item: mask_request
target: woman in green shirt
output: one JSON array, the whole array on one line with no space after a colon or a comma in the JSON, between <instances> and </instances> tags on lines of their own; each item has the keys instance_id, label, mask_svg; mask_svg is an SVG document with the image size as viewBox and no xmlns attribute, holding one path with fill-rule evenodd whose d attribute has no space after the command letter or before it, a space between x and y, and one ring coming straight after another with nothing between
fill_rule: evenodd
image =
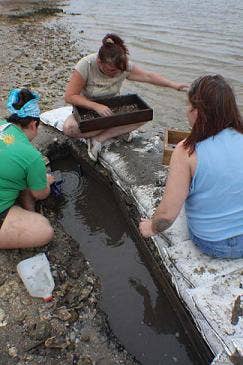
<instances>
[{"instance_id":1,"label":"woman in green shirt","mask_svg":"<svg viewBox=\"0 0 243 365\"><path fill-rule=\"evenodd\" d=\"M46 218L34 211L36 200L46 199L50 192L50 185L53 181L52 177L46 174L46 168L41 154L31 143L32 139L37 135L40 111L38 105L39 96L35 93L31 92L27 89L15 89L10 92L8 100L8 110L12 113L7 120L0 121L0 248L8 249L41 246L47 244L53 235L53 230ZM17 199L20 205L15 204Z\"/></svg>"}]
</instances>

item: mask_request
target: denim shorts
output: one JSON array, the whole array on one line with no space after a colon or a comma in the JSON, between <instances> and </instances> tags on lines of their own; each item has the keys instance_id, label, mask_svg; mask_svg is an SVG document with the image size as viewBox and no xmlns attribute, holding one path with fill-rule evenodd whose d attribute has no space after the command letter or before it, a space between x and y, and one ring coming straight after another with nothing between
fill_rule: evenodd
<instances>
[{"instance_id":1,"label":"denim shorts","mask_svg":"<svg viewBox=\"0 0 243 365\"><path fill-rule=\"evenodd\" d=\"M205 254L213 257L220 258L228 258L230 259L243 258L243 234L230 238L218 241L209 241L201 239L197 237L189 230L189 232L190 238L199 249Z\"/></svg>"}]
</instances>

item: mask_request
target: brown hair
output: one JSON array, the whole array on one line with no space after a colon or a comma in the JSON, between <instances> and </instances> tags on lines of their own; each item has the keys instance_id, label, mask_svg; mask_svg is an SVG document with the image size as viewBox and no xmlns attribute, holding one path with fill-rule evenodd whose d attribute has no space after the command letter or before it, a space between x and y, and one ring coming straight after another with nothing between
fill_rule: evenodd
<instances>
[{"instance_id":1,"label":"brown hair","mask_svg":"<svg viewBox=\"0 0 243 365\"><path fill-rule=\"evenodd\" d=\"M13 107L18 110L22 108L27 102L35 98L34 96L29 89L24 88L20 90L19 94L19 98L18 102L14 103L13 102Z\"/></svg>"},{"instance_id":2,"label":"brown hair","mask_svg":"<svg viewBox=\"0 0 243 365\"><path fill-rule=\"evenodd\" d=\"M184 148L187 149L190 155L194 152L196 143L215 135L224 129L231 127L243 134L243 124L241 116L237 106L233 90L223 77L219 75L206 75L195 80L192 84L188 93L188 98L193 108L197 108L198 114L197 119L193 126L190 134L183 143Z\"/></svg>"},{"instance_id":3,"label":"brown hair","mask_svg":"<svg viewBox=\"0 0 243 365\"><path fill-rule=\"evenodd\" d=\"M110 34L106 34L102 41L102 45L99 50L98 52L98 56L101 62L104 63L110 63L116 67L123 72L123 71L127 70L128 64L128 55L129 53L127 48L123 41L118 35L111 33Z\"/></svg>"},{"instance_id":4,"label":"brown hair","mask_svg":"<svg viewBox=\"0 0 243 365\"><path fill-rule=\"evenodd\" d=\"M6 120L10 123L14 123L12 124L18 125L23 128L27 128L31 121L36 121L37 125L38 126L40 122L40 118L38 117L27 116L25 117L20 117L16 114L13 114L6 118ZM24 88L20 90L19 95L19 99L15 104L14 102L13 107L17 110L21 109L27 102L35 98L35 97L31 92L29 89Z\"/></svg>"}]
</instances>

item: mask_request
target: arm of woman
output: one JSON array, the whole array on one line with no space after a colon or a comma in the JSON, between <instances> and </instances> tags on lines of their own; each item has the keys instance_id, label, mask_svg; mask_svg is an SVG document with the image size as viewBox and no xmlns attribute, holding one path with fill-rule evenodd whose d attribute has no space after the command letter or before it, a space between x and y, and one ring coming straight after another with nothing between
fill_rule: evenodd
<instances>
[{"instance_id":1,"label":"arm of woman","mask_svg":"<svg viewBox=\"0 0 243 365\"><path fill-rule=\"evenodd\" d=\"M151 219L142 219L139 226L141 234L145 237L150 237L163 231L170 227L178 215L188 195L191 178L191 157L189 157L187 152L184 148L181 141L176 147L172 155L170 166L170 170L167 181L164 194L162 199L154 214Z\"/></svg>"},{"instance_id":2,"label":"arm of woman","mask_svg":"<svg viewBox=\"0 0 243 365\"><path fill-rule=\"evenodd\" d=\"M133 81L144 82L163 87L168 87L177 90L182 90L189 87L189 85L184 83L178 83L170 80L157 73L149 71L144 70L136 65L133 65L130 73L127 79Z\"/></svg>"},{"instance_id":3,"label":"arm of woman","mask_svg":"<svg viewBox=\"0 0 243 365\"><path fill-rule=\"evenodd\" d=\"M110 108L105 105L97 103L93 101L88 99L86 96L82 95L81 94L86 84L86 82L79 72L75 70L74 70L68 83L66 88L65 95L65 102L92 110L96 111L99 115L104 116L108 116L112 114Z\"/></svg>"},{"instance_id":4,"label":"arm of woman","mask_svg":"<svg viewBox=\"0 0 243 365\"><path fill-rule=\"evenodd\" d=\"M41 190L30 190L31 193L34 199L35 198L37 200L41 200L45 199L49 196L50 192L50 186L48 182L48 186L45 189Z\"/></svg>"}]
</instances>

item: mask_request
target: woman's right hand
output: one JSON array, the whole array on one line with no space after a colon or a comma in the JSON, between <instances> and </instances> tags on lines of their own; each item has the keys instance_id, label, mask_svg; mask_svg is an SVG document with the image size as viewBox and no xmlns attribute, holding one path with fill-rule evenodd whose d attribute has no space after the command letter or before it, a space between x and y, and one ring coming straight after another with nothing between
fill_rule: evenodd
<instances>
[{"instance_id":1,"label":"woman's right hand","mask_svg":"<svg viewBox=\"0 0 243 365\"><path fill-rule=\"evenodd\" d=\"M49 186L50 185L54 183L55 179L53 175L47 173L46 175Z\"/></svg>"},{"instance_id":2,"label":"woman's right hand","mask_svg":"<svg viewBox=\"0 0 243 365\"><path fill-rule=\"evenodd\" d=\"M94 106L94 111L98 113L101 116L107 117L112 115L113 114L111 110L108 106L101 104L96 103L95 108Z\"/></svg>"}]
</instances>

